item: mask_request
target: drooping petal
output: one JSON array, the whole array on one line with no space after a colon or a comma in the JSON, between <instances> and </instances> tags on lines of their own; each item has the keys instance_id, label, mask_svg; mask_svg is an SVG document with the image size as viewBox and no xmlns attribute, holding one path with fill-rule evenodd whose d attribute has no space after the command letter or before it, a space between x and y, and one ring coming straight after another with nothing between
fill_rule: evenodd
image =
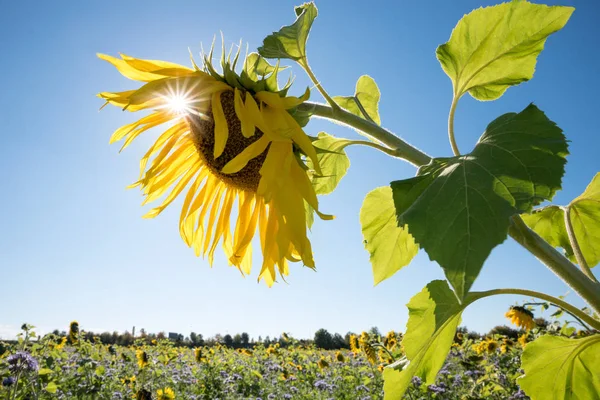
<instances>
[{"instance_id":1,"label":"drooping petal","mask_svg":"<svg viewBox=\"0 0 600 400\"><path fill-rule=\"evenodd\" d=\"M215 92L212 96L212 111L214 122L214 158L217 159L223 152L225 148L227 141L229 135L228 130L227 120L224 113L220 97L221 92Z\"/></svg>"},{"instance_id":2,"label":"drooping petal","mask_svg":"<svg viewBox=\"0 0 600 400\"><path fill-rule=\"evenodd\" d=\"M247 147L240 153L236 157L231 160L223 167L222 172L226 174L232 174L237 172L243 169L247 165L249 161L255 158L264 152L270 143L270 139L264 135L261 138Z\"/></svg>"}]
</instances>

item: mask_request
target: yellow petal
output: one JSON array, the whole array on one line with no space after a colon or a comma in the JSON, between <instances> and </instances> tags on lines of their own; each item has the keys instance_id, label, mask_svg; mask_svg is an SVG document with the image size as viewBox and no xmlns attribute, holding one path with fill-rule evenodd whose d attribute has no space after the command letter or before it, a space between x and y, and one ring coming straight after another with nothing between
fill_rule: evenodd
<instances>
[{"instance_id":1,"label":"yellow petal","mask_svg":"<svg viewBox=\"0 0 600 400\"><path fill-rule=\"evenodd\" d=\"M256 94L256 98L271 107L284 110L292 108L297 106L305 101L309 99L310 93L308 87L304 94L300 98L289 96L291 97L281 97L276 93L265 91L260 92Z\"/></svg>"},{"instance_id":2,"label":"yellow petal","mask_svg":"<svg viewBox=\"0 0 600 400\"><path fill-rule=\"evenodd\" d=\"M266 149L270 142L270 139L264 135L255 142L251 144L247 147L235 157L231 160L222 168L222 172L226 174L232 174L237 172L241 170L246 166L249 161L262 154Z\"/></svg>"},{"instance_id":3,"label":"yellow petal","mask_svg":"<svg viewBox=\"0 0 600 400\"><path fill-rule=\"evenodd\" d=\"M252 137L255 133L255 126L251 116L247 115L246 108L242 99L240 90L235 87L234 101L235 111L238 118L240 120L242 135L247 138ZM246 93L247 98L252 96L248 93Z\"/></svg>"},{"instance_id":4,"label":"yellow petal","mask_svg":"<svg viewBox=\"0 0 600 400\"><path fill-rule=\"evenodd\" d=\"M236 191L230 189L226 191L226 192L220 214L217 223L213 240L211 247L208 253L208 257L210 265L212 265L214 257L214 252L219 241L221 237L225 235L228 230L228 226L230 223L229 219L235 198Z\"/></svg>"},{"instance_id":5,"label":"yellow petal","mask_svg":"<svg viewBox=\"0 0 600 400\"><path fill-rule=\"evenodd\" d=\"M290 172L292 181L304 199L315 211L320 218L324 220L330 220L334 219L334 216L321 213L318 208L318 200L313 187L306 173L299 164L299 160L295 160L291 164Z\"/></svg>"},{"instance_id":6,"label":"yellow petal","mask_svg":"<svg viewBox=\"0 0 600 400\"><path fill-rule=\"evenodd\" d=\"M98 53L97 56L101 59L107 61L117 68L118 71L124 76L132 80L148 82L158 79L162 78L162 76L148 72L138 70L130 65L125 61L105 54Z\"/></svg>"},{"instance_id":7,"label":"yellow petal","mask_svg":"<svg viewBox=\"0 0 600 400\"><path fill-rule=\"evenodd\" d=\"M185 243L190 247L191 241L191 237L192 236L188 237L183 227L187 216L189 208L191 204L192 200L197 193L199 187L202 182L205 178L207 173L207 169L203 167L200 171L185 197L183 205L181 211L179 225L180 234Z\"/></svg>"},{"instance_id":8,"label":"yellow petal","mask_svg":"<svg viewBox=\"0 0 600 400\"><path fill-rule=\"evenodd\" d=\"M174 187L171 193L168 195L160 206L153 209L143 216L143 218L153 218L159 215L181 192L186 186L193 177L198 171L200 164L200 160L197 160L183 176L179 181Z\"/></svg>"},{"instance_id":9,"label":"yellow petal","mask_svg":"<svg viewBox=\"0 0 600 400\"><path fill-rule=\"evenodd\" d=\"M215 92L212 96L212 110L215 127L214 130L215 139L214 150L214 158L217 159L223 152L225 148L228 137L228 130L227 121L225 115L223 111L222 104L220 98L221 92Z\"/></svg>"}]
</instances>

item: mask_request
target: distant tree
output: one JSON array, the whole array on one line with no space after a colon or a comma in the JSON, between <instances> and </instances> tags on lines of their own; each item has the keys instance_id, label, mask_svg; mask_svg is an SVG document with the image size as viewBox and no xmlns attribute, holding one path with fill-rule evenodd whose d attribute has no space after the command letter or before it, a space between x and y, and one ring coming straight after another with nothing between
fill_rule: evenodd
<instances>
[{"instance_id":1,"label":"distant tree","mask_svg":"<svg viewBox=\"0 0 600 400\"><path fill-rule=\"evenodd\" d=\"M161 340L166 338L166 336L165 332L162 331L158 333L156 337L157 337L158 340Z\"/></svg>"},{"instance_id":2,"label":"distant tree","mask_svg":"<svg viewBox=\"0 0 600 400\"><path fill-rule=\"evenodd\" d=\"M249 345L250 339L248 333L244 332L241 334L241 338L242 346L244 347L248 347Z\"/></svg>"},{"instance_id":3,"label":"distant tree","mask_svg":"<svg viewBox=\"0 0 600 400\"><path fill-rule=\"evenodd\" d=\"M111 333L107 332L104 332L100 334L100 339L103 344L114 344L113 340L112 342L112 337Z\"/></svg>"},{"instance_id":4,"label":"distant tree","mask_svg":"<svg viewBox=\"0 0 600 400\"><path fill-rule=\"evenodd\" d=\"M331 334L325 329L320 329L315 332L314 339L314 344L318 347L327 350L329 350L333 348L333 338Z\"/></svg>"},{"instance_id":5,"label":"distant tree","mask_svg":"<svg viewBox=\"0 0 600 400\"><path fill-rule=\"evenodd\" d=\"M232 347L233 343L233 339L231 335L230 334L226 334L223 338L223 342L225 346L230 347Z\"/></svg>"},{"instance_id":6,"label":"distant tree","mask_svg":"<svg viewBox=\"0 0 600 400\"><path fill-rule=\"evenodd\" d=\"M546 329L550 324L551 323L547 320L541 317L537 318L535 318L534 321L537 326L543 329Z\"/></svg>"},{"instance_id":7,"label":"distant tree","mask_svg":"<svg viewBox=\"0 0 600 400\"><path fill-rule=\"evenodd\" d=\"M240 334L235 334L232 340L232 346L237 349L242 347L242 338Z\"/></svg>"},{"instance_id":8,"label":"distant tree","mask_svg":"<svg viewBox=\"0 0 600 400\"><path fill-rule=\"evenodd\" d=\"M368 332L371 336L376 336L374 337L381 336L381 334L379 328L375 327L372 327Z\"/></svg>"},{"instance_id":9,"label":"distant tree","mask_svg":"<svg viewBox=\"0 0 600 400\"><path fill-rule=\"evenodd\" d=\"M491 335L497 334L505 336L511 339L517 339L520 335L520 331L505 325L500 325L493 328L488 332L488 336L493 336Z\"/></svg>"},{"instance_id":10,"label":"distant tree","mask_svg":"<svg viewBox=\"0 0 600 400\"><path fill-rule=\"evenodd\" d=\"M145 339L146 337L147 339L147 333L143 327L141 330L140 328L140 337Z\"/></svg>"},{"instance_id":11,"label":"distant tree","mask_svg":"<svg viewBox=\"0 0 600 400\"><path fill-rule=\"evenodd\" d=\"M257 341L258 343L262 343L263 341L262 336L259 335Z\"/></svg>"},{"instance_id":12,"label":"distant tree","mask_svg":"<svg viewBox=\"0 0 600 400\"><path fill-rule=\"evenodd\" d=\"M349 348L349 345L339 333L335 333L333 336L332 341L332 348L337 349Z\"/></svg>"},{"instance_id":13,"label":"distant tree","mask_svg":"<svg viewBox=\"0 0 600 400\"><path fill-rule=\"evenodd\" d=\"M58 329L54 329L56 330L52 331L53 334L57 336L60 336L60 333Z\"/></svg>"}]
</instances>

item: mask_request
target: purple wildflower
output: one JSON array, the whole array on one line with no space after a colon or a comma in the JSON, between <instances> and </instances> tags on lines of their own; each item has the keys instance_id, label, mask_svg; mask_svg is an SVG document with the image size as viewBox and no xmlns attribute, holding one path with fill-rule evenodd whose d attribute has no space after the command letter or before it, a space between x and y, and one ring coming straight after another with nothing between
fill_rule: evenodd
<instances>
[{"instance_id":1,"label":"purple wildflower","mask_svg":"<svg viewBox=\"0 0 600 400\"><path fill-rule=\"evenodd\" d=\"M438 384L440 385L434 385L436 384L429 385L427 389L432 392L436 394L440 394L445 393L447 388L445 384L443 383Z\"/></svg>"},{"instance_id":2,"label":"purple wildflower","mask_svg":"<svg viewBox=\"0 0 600 400\"><path fill-rule=\"evenodd\" d=\"M39 367L37 360L33 357L27 352L23 351L19 351L14 354L8 357L7 361L9 365L9 369L13 374L19 371L30 372L37 371Z\"/></svg>"},{"instance_id":3,"label":"purple wildflower","mask_svg":"<svg viewBox=\"0 0 600 400\"><path fill-rule=\"evenodd\" d=\"M422 379L421 378L417 376L413 376L412 380L411 381L413 385L417 388L419 388L420 387L422 383Z\"/></svg>"},{"instance_id":4,"label":"purple wildflower","mask_svg":"<svg viewBox=\"0 0 600 400\"><path fill-rule=\"evenodd\" d=\"M12 386L15 382L15 378L11 377L7 377L3 379L2 384L4 387L8 387Z\"/></svg>"},{"instance_id":5,"label":"purple wildflower","mask_svg":"<svg viewBox=\"0 0 600 400\"><path fill-rule=\"evenodd\" d=\"M508 400L517 400L524 399L526 396L524 392L520 389L518 391L510 397L509 398Z\"/></svg>"}]
</instances>

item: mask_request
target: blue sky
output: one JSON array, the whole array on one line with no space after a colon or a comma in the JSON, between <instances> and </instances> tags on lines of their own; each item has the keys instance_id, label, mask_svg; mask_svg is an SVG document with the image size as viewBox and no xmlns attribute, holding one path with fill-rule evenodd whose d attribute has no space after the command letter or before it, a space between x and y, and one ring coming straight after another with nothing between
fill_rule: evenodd
<instances>
[{"instance_id":1,"label":"blue sky","mask_svg":"<svg viewBox=\"0 0 600 400\"><path fill-rule=\"evenodd\" d=\"M196 1L72 2L66 7L50 2L23 1L4 3L0 17L0 34L3 38L3 94L0 99L3 150L0 165L2 184L0 200L0 337L6 337L25 321L46 330L63 329L75 318L85 330L127 330L134 326L151 331L201 332L205 335L246 332L255 337L291 332L295 337L308 337L322 327L334 332L361 331L377 325L381 330L404 330L408 314L405 305L430 280L444 278L441 269L421 252L408 267L374 288L368 255L363 248L358 213L364 197L371 189L415 174L414 167L366 148L349 148L352 166L334 194L321 198L322 210L337 215L335 221L316 221L311 238L318 272L293 264L288 281L269 288L256 282L257 270L245 279L219 255L212 269L183 244L177 230L179 208L173 206L155 220L144 220L140 192L124 188L137 178L139 159L158 132L150 133L119 155L119 145L108 146L108 138L115 129L139 116L112 108L97 112L102 103L95 93L135 88L137 84L120 76L114 68L94 56L98 52L168 60L189 65L188 47L198 55L201 41L206 47L221 30L228 44L243 39L254 50L268 33L294 20L293 1L211 2ZM446 139L446 118L451 99L451 85L435 57L435 47L448 39L453 27L462 15L490 1L436 2L436 9L424 2L349 2L317 1L320 13L308 42L309 61L330 95L351 95L357 77L369 73L379 84L382 94L380 112L383 125L433 156L448 156L452 154ZM597 123L600 57L594 50L600 43L599 4L582 1L565 29L551 37L540 55L534 80L511 89L498 101L482 103L465 96L458 106L455 126L461 151L468 152L489 122L505 112L520 111L533 101L562 128L572 142L564 189L554 200L562 205L583 191L600 166L597 155L600 142ZM511 240L493 251L473 289L478 290L506 287L526 288L563 296L569 288ZM519 297L503 296L478 302L465 311L462 324L483 332L495 325L508 323L503 312ZM313 121L306 129L311 135L323 130L337 136L356 137L353 131L322 121ZM300 94L309 83L298 68L295 93ZM566 298L581 306L574 293ZM311 100L321 100L315 90Z\"/></svg>"}]
</instances>

